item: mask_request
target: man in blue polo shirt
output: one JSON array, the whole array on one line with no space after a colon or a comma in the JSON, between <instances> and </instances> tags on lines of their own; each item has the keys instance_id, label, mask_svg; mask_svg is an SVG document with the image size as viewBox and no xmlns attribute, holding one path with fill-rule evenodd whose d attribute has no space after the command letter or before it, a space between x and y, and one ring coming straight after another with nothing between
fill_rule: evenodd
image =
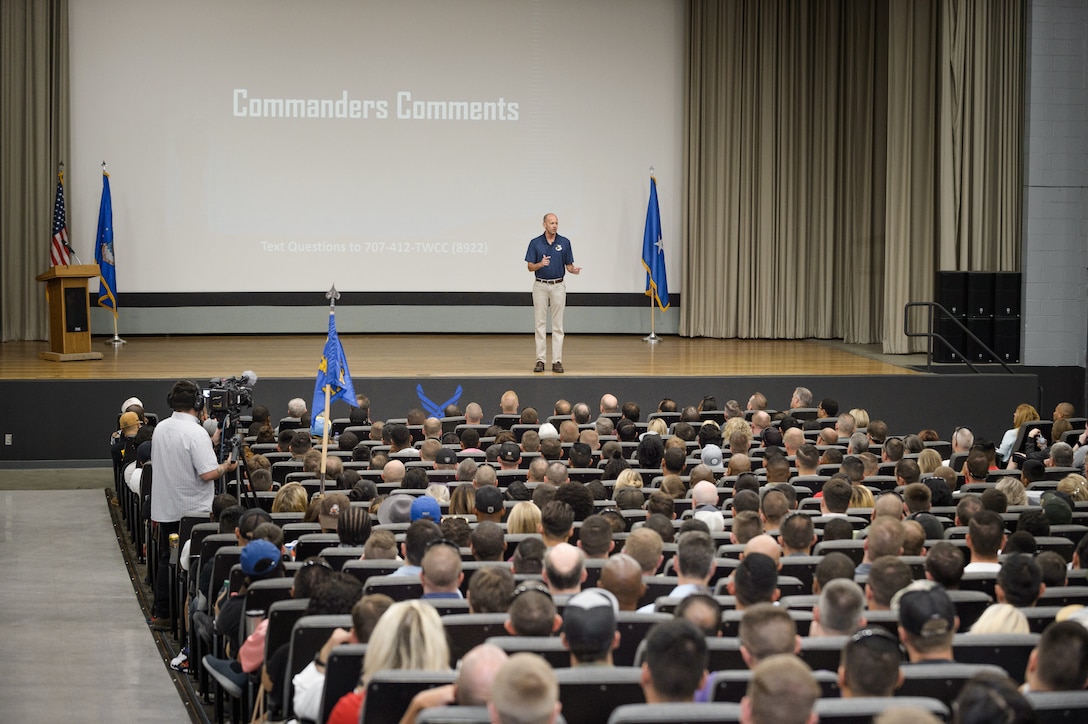
<instances>
[{"instance_id":1,"label":"man in blue polo shirt","mask_svg":"<svg viewBox=\"0 0 1088 724\"><path fill-rule=\"evenodd\" d=\"M533 294L535 326L536 356L535 373L544 372L547 353L546 335L548 310L550 305L552 321L552 372L564 373L562 362L563 326L563 315L565 308L565 273L580 274L581 268L574 265L574 259L569 239L557 234L558 222L556 214L548 213L543 218L544 234L533 239L529 243L525 258L527 269L535 275Z\"/></svg>"}]
</instances>

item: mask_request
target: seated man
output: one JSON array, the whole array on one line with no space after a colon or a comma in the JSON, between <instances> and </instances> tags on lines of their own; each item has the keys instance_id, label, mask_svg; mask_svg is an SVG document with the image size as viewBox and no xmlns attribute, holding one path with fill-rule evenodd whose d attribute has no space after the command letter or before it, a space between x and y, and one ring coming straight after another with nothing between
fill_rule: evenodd
<instances>
[{"instance_id":1,"label":"seated man","mask_svg":"<svg viewBox=\"0 0 1088 724\"><path fill-rule=\"evenodd\" d=\"M1046 628L1036 647L1031 652L1026 670L1024 691L1040 692L1051 691L1080 691L1088 687L1088 630L1079 622L1070 620L1053 623Z\"/></svg>"},{"instance_id":2,"label":"seated man","mask_svg":"<svg viewBox=\"0 0 1088 724\"><path fill-rule=\"evenodd\" d=\"M736 597L736 610L742 610L760 603L770 603L778 600L780 592L777 586L778 572L773 560L768 556L758 553L753 553L745 556L730 579L727 585L730 594Z\"/></svg>"},{"instance_id":3,"label":"seated man","mask_svg":"<svg viewBox=\"0 0 1088 724\"><path fill-rule=\"evenodd\" d=\"M801 638L797 633L796 625L786 610L769 603L762 603L746 609L739 628L740 650L743 658L749 669L753 669L764 660L779 654L799 654L802 643Z\"/></svg>"},{"instance_id":4,"label":"seated man","mask_svg":"<svg viewBox=\"0 0 1088 724\"><path fill-rule=\"evenodd\" d=\"M707 674L706 670L708 657L705 638L693 624L680 618L652 626L645 639L646 647L641 676L642 689L647 703L692 702L696 691L705 685Z\"/></svg>"},{"instance_id":5,"label":"seated man","mask_svg":"<svg viewBox=\"0 0 1088 724\"><path fill-rule=\"evenodd\" d=\"M968 532L966 536L966 544L971 553L971 562L965 566L964 573L980 572L997 573L1001 567L998 557L1006 539L1003 520L999 514L988 510L979 510L971 518L968 524Z\"/></svg>"},{"instance_id":6,"label":"seated man","mask_svg":"<svg viewBox=\"0 0 1088 724\"><path fill-rule=\"evenodd\" d=\"M843 649L837 675L841 698L868 697L891 697L902 684L904 677L900 664L902 656L899 642L894 635L884 629L877 627L858 630L847 642Z\"/></svg>"},{"instance_id":7,"label":"seated man","mask_svg":"<svg viewBox=\"0 0 1088 724\"><path fill-rule=\"evenodd\" d=\"M1019 553L1007 555L1001 565L995 586L995 597L998 603L1006 603L1018 607L1034 607L1038 599L1045 592L1046 586L1042 582L1041 570L1031 555Z\"/></svg>"},{"instance_id":8,"label":"seated man","mask_svg":"<svg viewBox=\"0 0 1088 724\"><path fill-rule=\"evenodd\" d=\"M579 592L587 576L585 568L585 555L581 549L568 543L560 543L546 551L544 561L543 579L553 596L574 594Z\"/></svg>"},{"instance_id":9,"label":"seated man","mask_svg":"<svg viewBox=\"0 0 1088 724\"><path fill-rule=\"evenodd\" d=\"M619 553L609 558L601 570L598 586L610 592L616 597L621 611L635 611L642 596L646 590L647 586L643 579L641 566L633 557L625 553Z\"/></svg>"},{"instance_id":10,"label":"seated man","mask_svg":"<svg viewBox=\"0 0 1088 724\"><path fill-rule=\"evenodd\" d=\"M460 586L464 578L459 548L443 538L431 542L422 559L420 576L423 592L421 599L461 599Z\"/></svg>"},{"instance_id":11,"label":"seated man","mask_svg":"<svg viewBox=\"0 0 1088 724\"><path fill-rule=\"evenodd\" d=\"M785 556L792 556L811 555L811 550L817 540L811 516L800 513L792 513L784 520L779 531L778 541Z\"/></svg>"},{"instance_id":12,"label":"seated man","mask_svg":"<svg viewBox=\"0 0 1088 724\"><path fill-rule=\"evenodd\" d=\"M498 566L490 566L476 570L470 580L467 593L470 613L492 613L507 612L515 587L515 579L509 568Z\"/></svg>"},{"instance_id":13,"label":"seated man","mask_svg":"<svg viewBox=\"0 0 1088 724\"><path fill-rule=\"evenodd\" d=\"M721 636L721 618L722 608L715 598L707 594L697 593L683 599L674 611L674 616L691 622L708 637L716 637Z\"/></svg>"},{"instance_id":14,"label":"seated man","mask_svg":"<svg viewBox=\"0 0 1088 724\"><path fill-rule=\"evenodd\" d=\"M820 696L820 689L808 666L797 657L788 653L771 657L760 664L754 670L746 695L742 698L740 720L744 724L816 724L818 717L813 709L816 701Z\"/></svg>"},{"instance_id":15,"label":"seated man","mask_svg":"<svg viewBox=\"0 0 1088 724\"><path fill-rule=\"evenodd\" d=\"M561 634L562 644L570 651L570 667L593 665L602 666L612 666L612 652L619 644L620 638L616 618L618 606L614 596L604 589L592 588L572 596L565 606Z\"/></svg>"},{"instance_id":16,"label":"seated man","mask_svg":"<svg viewBox=\"0 0 1088 724\"><path fill-rule=\"evenodd\" d=\"M813 637L851 635L860 627L865 625L865 596L860 586L852 580L842 578L829 581L821 590L818 601L813 608L813 618L809 635Z\"/></svg>"},{"instance_id":17,"label":"seated man","mask_svg":"<svg viewBox=\"0 0 1088 724\"><path fill-rule=\"evenodd\" d=\"M503 627L509 635L547 637L561 629L562 621L548 590L542 583L530 582L518 586L513 593L507 611L508 617Z\"/></svg>"},{"instance_id":18,"label":"seated man","mask_svg":"<svg viewBox=\"0 0 1088 724\"><path fill-rule=\"evenodd\" d=\"M896 593L910 584L912 580L912 575L909 566L897 557L889 555L877 559L873 562L865 589L868 609L872 611L890 610L892 600Z\"/></svg>"},{"instance_id":19,"label":"seated man","mask_svg":"<svg viewBox=\"0 0 1088 724\"><path fill-rule=\"evenodd\" d=\"M492 696L488 706L492 722L499 724L550 724L556 720L561 708L558 681L552 668L542 657L529 653L518 653L509 657L499 670L492 684Z\"/></svg>"},{"instance_id":20,"label":"seated man","mask_svg":"<svg viewBox=\"0 0 1088 724\"><path fill-rule=\"evenodd\" d=\"M942 587L928 580L920 580L911 584L896 594L892 601L892 610L898 611L900 622L898 628L899 638L906 649L910 664L923 662L928 663L954 661L952 646L953 639L959 625L959 621L954 604Z\"/></svg>"},{"instance_id":21,"label":"seated man","mask_svg":"<svg viewBox=\"0 0 1088 724\"><path fill-rule=\"evenodd\" d=\"M946 541L942 541L935 544L927 553L925 563L926 578L940 584L948 590L957 590L964 572L965 560L963 553L957 546Z\"/></svg>"},{"instance_id":22,"label":"seated man","mask_svg":"<svg viewBox=\"0 0 1088 724\"><path fill-rule=\"evenodd\" d=\"M414 724L419 713L423 710L429 708L454 705L465 706L483 706L490 702L493 684L499 670L508 661L508 654L493 644L485 643L472 648L461 660L454 683L425 690L414 696L400 724Z\"/></svg>"}]
</instances>

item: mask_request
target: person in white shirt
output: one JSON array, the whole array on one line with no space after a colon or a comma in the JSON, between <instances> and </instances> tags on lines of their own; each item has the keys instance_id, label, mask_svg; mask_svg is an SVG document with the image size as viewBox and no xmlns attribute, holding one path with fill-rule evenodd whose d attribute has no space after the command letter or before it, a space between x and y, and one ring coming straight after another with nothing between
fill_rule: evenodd
<instances>
[{"instance_id":1,"label":"person in white shirt","mask_svg":"<svg viewBox=\"0 0 1088 724\"><path fill-rule=\"evenodd\" d=\"M999 556L1006 539L1003 521L997 513L987 510L980 510L973 515L969 523L966 544L971 553L970 561L964 569L964 573L979 572L991 572L996 574L1000 569Z\"/></svg>"}]
</instances>

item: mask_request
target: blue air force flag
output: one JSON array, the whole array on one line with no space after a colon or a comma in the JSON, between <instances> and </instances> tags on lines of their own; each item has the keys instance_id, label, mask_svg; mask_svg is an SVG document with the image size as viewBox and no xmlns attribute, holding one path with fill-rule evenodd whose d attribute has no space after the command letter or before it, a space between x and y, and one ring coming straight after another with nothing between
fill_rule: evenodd
<instances>
[{"instance_id":1,"label":"blue air force flag","mask_svg":"<svg viewBox=\"0 0 1088 724\"><path fill-rule=\"evenodd\" d=\"M655 178L651 177L650 194L646 218L642 254L642 262L647 274L645 294L651 297L662 310L667 309L670 305L667 283L659 208Z\"/></svg>"},{"instance_id":2,"label":"blue air force flag","mask_svg":"<svg viewBox=\"0 0 1088 724\"><path fill-rule=\"evenodd\" d=\"M103 171L103 186L95 247L95 259L100 269L100 289L97 301L98 305L112 310L116 319L117 313L116 288L116 273L113 237L112 214L112 205L108 174Z\"/></svg>"},{"instance_id":3,"label":"blue air force flag","mask_svg":"<svg viewBox=\"0 0 1088 724\"><path fill-rule=\"evenodd\" d=\"M322 435L322 421L326 415L325 406L325 385L330 386L330 405L333 400L340 399L353 406L357 401L345 354L337 333L334 313L330 311L328 335L319 365L311 409L312 413L311 434Z\"/></svg>"}]
</instances>

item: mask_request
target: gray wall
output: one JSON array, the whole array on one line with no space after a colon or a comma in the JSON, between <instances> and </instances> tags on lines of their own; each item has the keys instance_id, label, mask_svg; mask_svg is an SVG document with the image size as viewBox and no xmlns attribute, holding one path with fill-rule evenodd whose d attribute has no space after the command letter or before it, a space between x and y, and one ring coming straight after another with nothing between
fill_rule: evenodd
<instances>
[{"instance_id":1,"label":"gray wall","mask_svg":"<svg viewBox=\"0 0 1088 724\"><path fill-rule=\"evenodd\" d=\"M1024 291L1024 364L1039 366L1085 366L1088 346L1088 112L1088 87L1085 82L1088 66L1088 4L1082 0L1033 0L1030 7L1029 78L1027 93L1027 153L1024 190L1025 230L1023 251ZM1081 391L1071 391L1070 398Z\"/></svg>"},{"instance_id":2,"label":"gray wall","mask_svg":"<svg viewBox=\"0 0 1088 724\"><path fill-rule=\"evenodd\" d=\"M603 393L612 392L622 401L636 401L646 416L667 395L682 405L697 403L704 395L715 395L721 407L730 398L745 402L754 391L764 392L773 408L787 405L794 387L802 385L811 389L816 399L830 397L839 401L842 409L866 408L874 419L885 419L892 434L905 434L932 427L946 440L956 426L967 425L980 437L999 439L1011 422L1013 408L1024 400L1036 401L1038 378L1034 375L931 375L838 377L701 377L697 378L583 377L569 375L512 379L497 378L408 378L382 379L354 376L355 389L371 398L374 419L403 417L408 409L422 406L416 392L418 383L429 399L442 404L462 388L457 404L479 401L488 417L496 413L502 392L512 387L519 393L521 404L548 414L557 398L589 402L594 408ZM141 399L148 411L167 416L166 396L174 380L39 380L31 381L0 381L0 396L12 410L30 410L44 424L28 425L25 419L12 416L3 432L12 434L12 446L0 446L0 467L26 467L28 461L57 468L85 461L108 461L110 435L116 428L120 403L133 394ZM261 379L254 390L254 402L269 407L275 417L285 414L287 401L293 397L312 398L314 379L279 379ZM349 408L340 401L333 404L333 417L346 416Z\"/></svg>"},{"instance_id":3,"label":"gray wall","mask_svg":"<svg viewBox=\"0 0 1088 724\"><path fill-rule=\"evenodd\" d=\"M327 303L322 293L315 293L315 307L283 306L168 307L125 308L122 294L118 326L120 335L207 334L288 334L292 333L323 334L327 331ZM453 303L445 306L337 306L337 328L340 333L522 333L531 336L534 324L531 296L527 289L524 306L459 306ZM568 299L564 328L568 334L648 334L651 326L649 302L645 307L580 306ZM679 326L679 307L674 304L669 310L656 312L654 322L658 334L677 334ZM95 335L112 334L113 320L111 311L92 306L91 329Z\"/></svg>"}]
</instances>

